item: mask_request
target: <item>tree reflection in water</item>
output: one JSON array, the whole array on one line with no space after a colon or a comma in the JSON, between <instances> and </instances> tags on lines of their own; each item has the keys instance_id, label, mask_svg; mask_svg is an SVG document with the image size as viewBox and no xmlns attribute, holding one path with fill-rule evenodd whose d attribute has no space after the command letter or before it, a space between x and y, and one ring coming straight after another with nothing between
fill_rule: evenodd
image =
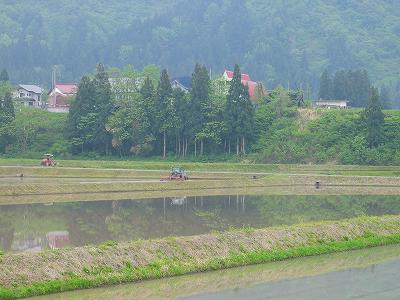
<instances>
[{"instance_id":1,"label":"tree reflection in water","mask_svg":"<svg viewBox=\"0 0 400 300\"><path fill-rule=\"evenodd\" d=\"M334 220L364 215L400 214L400 197L394 196L274 196L228 195L226 196L194 197L185 197L133 200L60 203L52 205L37 204L0 206L0 250L5 251L19 251L36 250L44 248L55 248L69 245L78 246L103 243L108 240L122 241L184 235L195 235L217 230L224 230L232 228L253 227L258 228L326 220ZM58 233L59 237L54 238L54 233Z\"/></svg>"}]
</instances>

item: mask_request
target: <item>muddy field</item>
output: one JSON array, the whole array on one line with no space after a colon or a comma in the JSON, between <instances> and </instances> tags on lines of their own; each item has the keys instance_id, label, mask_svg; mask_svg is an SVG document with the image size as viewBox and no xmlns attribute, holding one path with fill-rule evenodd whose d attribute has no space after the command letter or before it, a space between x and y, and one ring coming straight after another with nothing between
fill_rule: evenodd
<instances>
[{"instance_id":1,"label":"muddy field","mask_svg":"<svg viewBox=\"0 0 400 300\"><path fill-rule=\"evenodd\" d=\"M168 171L108 169L60 168L14 167L2 167L0 169L0 204L21 203L38 203L68 201L110 200L114 199L129 198L133 199L155 197L217 195L223 195L232 192L244 194L267 193L284 195L300 194L362 194L395 195L400 193L400 178L391 176L359 176L314 174L258 173L216 172L189 172L189 181L167 181ZM316 189L316 182L320 183Z\"/></svg>"}]
</instances>

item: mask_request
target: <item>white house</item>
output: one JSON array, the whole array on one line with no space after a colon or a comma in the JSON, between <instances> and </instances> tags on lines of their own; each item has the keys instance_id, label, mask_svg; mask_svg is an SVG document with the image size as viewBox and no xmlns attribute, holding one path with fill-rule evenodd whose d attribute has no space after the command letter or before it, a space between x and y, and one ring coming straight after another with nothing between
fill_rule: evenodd
<instances>
[{"instance_id":1,"label":"white house","mask_svg":"<svg viewBox=\"0 0 400 300\"><path fill-rule=\"evenodd\" d=\"M25 106L29 107L42 108L44 103L43 104L42 99L43 89L35 85L30 85L20 84L14 92L14 98Z\"/></svg>"},{"instance_id":2,"label":"white house","mask_svg":"<svg viewBox=\"0 0 400 300\"><path fill-rule=\"evenodd\" d=\"M317 108L329 108L327 109L334 108L348 108L348 105L349 101L345 100L326 100L320 99L318 102L317 100L315 104Z\"/></svg>"}]
</instances>

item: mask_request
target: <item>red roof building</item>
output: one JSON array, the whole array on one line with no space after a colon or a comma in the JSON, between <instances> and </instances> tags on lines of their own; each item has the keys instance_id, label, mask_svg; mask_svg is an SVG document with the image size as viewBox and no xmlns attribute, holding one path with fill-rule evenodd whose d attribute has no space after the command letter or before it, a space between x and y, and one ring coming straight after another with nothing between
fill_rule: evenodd
<instances>
[{"instance_id":1,"label":"red roof building","mask_svg":"<svg viewBox=\"0 0 400 300\"><path fill-rule=\"evenodd\" d=\"M257 82L252 81L249 75L247 74L242 73L241 76L241 81L243 85L247 86L249 91L249 95L251 98L253 97L255 93L255 89L257 85ZM231 81L233 78L234 72L227 70L225 70L223 76L227 81Z\"/></svg>"},{"instance_id":2,"label":"red roof building","mask_svg":"<svg viewBox=\"0 0 400 300\"><path fill-rule=\"evenodd\" d=\"M56 84L52 91L50 91L48 101L48 109L49 111L58 112L68 112L69 110L71 98L76 95L78 89L78 85L77 84L65 83L58 83L60 84Z\"/></svg>"},{"instance_id":3,"label":"red roof building","mask_svg":"<svg viewBox=\"0 0 400 300\"><path fill-rule=\"evenodd\" d=\"M78 87L77 84L61 83L60 84L56 84L55 88L59 90L62 93L66 95L75 95L77 91Z\"/></svg>"},{"instance_id":4,"label":"red roof building","mask_svg":"<svg viewBox=\"0 0 400 300\"><path fill-rule=\"evenodd\" d=\"M49 248L52 249L58 249L67 247L70 243L69 236L69 232L67 231L53 231L55 232L50 232L46 234L47 239Z\"/></svg>"}]
</instances>

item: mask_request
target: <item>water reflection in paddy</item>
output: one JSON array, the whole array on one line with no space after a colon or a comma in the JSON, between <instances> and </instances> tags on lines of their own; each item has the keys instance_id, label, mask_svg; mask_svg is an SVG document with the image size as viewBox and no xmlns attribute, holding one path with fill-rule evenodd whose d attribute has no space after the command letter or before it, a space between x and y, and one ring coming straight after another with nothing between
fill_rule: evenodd
<instances>
[{"instance_id":1,"label":"water reflection in paddy","mask_svg":"<svg viewBox=\"0 0 400 300\"><path fill-rule=\"evenodd\" d=\"M99 244L109 240L123 241L140 239L157 238L175 235L192 235L205 233L214 230L223 230L248 226L257 228L325 220L333 220L365 215L400 214L400 197L394 196L257 196L230 195L226 196L193 197L87 202L17 205L0 206L0 250L5 251L36 251L46 248L58 248L66 246L80 246L90 244Z\"/></svg>"},{"instance_id":2,"label":"water reflection in paddy","mask_svg":"<svg viewBox=\"0 0 400 300\"><path fill-rule=\"evenodd\" d=\"M389 246L297 259L265 264L163 279L147 281L119 286L73 292L36 298L38 300L56 300L60 299L91 300L116 299L120 300L139 299L260 299L400 299L400 276L398 272L400 265L400 245Z\"/></svg>"}]
</instances>

